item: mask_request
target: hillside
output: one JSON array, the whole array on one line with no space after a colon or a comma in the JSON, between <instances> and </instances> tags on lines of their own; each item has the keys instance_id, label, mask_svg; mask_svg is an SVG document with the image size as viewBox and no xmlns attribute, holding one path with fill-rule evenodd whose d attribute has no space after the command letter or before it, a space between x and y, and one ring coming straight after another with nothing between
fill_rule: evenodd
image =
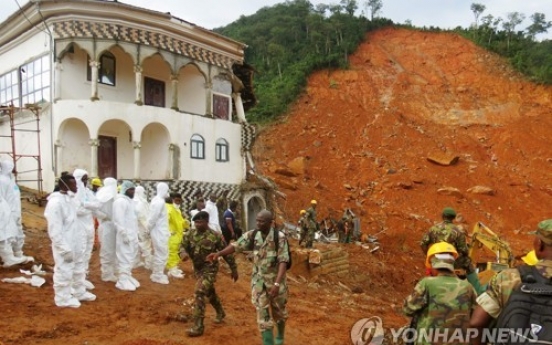
<instances>
[{"instance_id":1,"label":"hillside","mask_svg":"<svg viewBox=\"0 0 552 345\"><path fill-rule=\"evenodd\" d=\"M424 231L439 218L443 207L452 206L460 213L465 227L471 230L475 222L481 221L500 234L512 244L517 255L530 248L532 240L524 234L542 219L552 217L548 208L552 192L552 151L547 134L551 125L552 88L529 83L509 68L506 62L457 35L388 28L367 35L366 40L350 58L350 70L320 71L310 77L306 92L280 122L263 130L255 145L256 162L261 172L274 180L287 198L279 200L284 218L294 220L313 198L319 200L319 216L340 217L344 207L351 207L361 218L363 232L371 234L384 230L379 236L385 251L392 255L411 256L420 263L422 258L418 243ZM428 162L427 157L458 157L456 165L443 166ZM467 192L476 185L490 188L489 194Z\"/></svg>"}]
</instances>

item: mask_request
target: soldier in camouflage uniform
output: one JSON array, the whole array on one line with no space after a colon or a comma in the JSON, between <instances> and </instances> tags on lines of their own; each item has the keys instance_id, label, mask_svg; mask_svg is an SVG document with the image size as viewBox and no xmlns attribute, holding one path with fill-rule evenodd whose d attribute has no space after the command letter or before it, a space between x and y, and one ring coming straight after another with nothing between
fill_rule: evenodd
<instances>
[{"instance_id":1,"label":"soldier in camouflage uniform","mask_svg":"<svg viewBox=\"0 0 552 345\"><path fill-rule=\"evenodd\" d=\"M300 233L299 245L301 245L303 241L305 241L307 235L308 229L308 223L306 214L306 210L301 210L300 213L300 217L298 223L298 225Z\"/></svg>"},{"instance_id":2,"label":"soldier in camouflage uniform","mask_svg":"<svg viewBox=\"0 0 552 345\"><path fill-rule=\"evenodd\" d=\"M188 231L185 235L182 242L182 246L192 261L193 265L194 273L197 279L195 290L195 303L193 313L194 326L189 330L188 335L192 337L201 336L204 330L203 321L205 313L205 299L208 299L210 303L215 309L217 314L214 323L221 323L225 316L220 299L217 295L214 286L219 266L218 261L207 262L206 258L208 255L223 249L225 245L223 238L208 227L209 214L204 211L200 211L194 217L195 228ZM233 256L223 256L231 269L233 281L237 281L238 277L237 267Z\"/></svg>"},{"instance_id":3,"label":"soldier in camouflage uniform","mask_svg":"<svg viewBox=\"0 0 552 345\"><path fill-rule=\"evenodd\" d=\"M465 271L466 277L468 280L474 287L477 293L480 294L484 292L485 288L481 286L477 274L469 256L469 249L466 240L466 234L462 229L453 223L453 221L456 217L456 211L449 207L443 208L442 216L443 222L437 224L431 227L421 240L421 247L425 254L427 253L428 249L432 244L443 241L447 242L454 245L459 255L455 263L455 269L461 269Z\"/></svg>"},{"instance_id":4,"label":"soldier in camouflage uniform","mask_svg":"<svg viewBox=\"0 0 552 345\"><path fill-rule=\"evenodd\" d=\"M497 319L501 312L505 307L512 292L522 283L518 268L511 268L500 272L492 278L487 288L486 292L479 296L477 300L478 306L475 310L471 320L470 325L481 330L489 326L493 319ZM535 265L540 274L549 279L552 279L552 219L542 220L538 225L537 230L531 233L536 235L533 242L533 246L536 255L539 260ZM473 339L472 344L481 345L481 339Z\"/></svg>"},{"instance_id":5,"label":"soldier in camouflage uniform","mask_svg":"<svg viewBox=\"0 0 552 345\"><path fill-rule=\"evenodd\" d=\"M438 344L430 339L425 339L420 335L435 333L439 330L443 332L459 329L466 333L472 311L476 304L476 293L473 288L468 282L457 277L454 273L454 258L450 253L434 254L430 260L435 276L425 277L416 285L413 293L405 300L403 312L415 320L411 326L416 328L417 334L415 345ZM454 344L470 344L457 342Z\"/></svg>"},{"instance_id":6,"label":"soldier in camouflage uniform","mask_svg":"<svg viewBox=\"0 0 552 345\"><path fill-rule=\"evenodd\" d=\"M307 234L306 239L306 248L312 248L315 237L315 234L318 229L318 224L316 218L317 217L316 213L317 201L312 199L311 203L311 207L307 209L306 214L306 215L308 226Z\"/></svg>"},{"instance_id":7,"label":"soldier in camouflage uniform","mask_svg":"<svg viewBox=\"0 0 552 345\"><path fill-rule=\"evenodd\" d=\"M270 211L264 210L257 215L256 221L258 230L252 230L245 233L237 240L221 251L208 256L208 260L215 261L220 256L250 250L250 244L253 239L253 271L251 283L252 294L251 298L257 312L257 323L262 335L263 345L279 345L284 343L285 323L289 315L286 308L288 293L286 281L286 264L290 259L288 253L288 245L284 234L278 231L278 251L276 251L274 235L275 231L273 227L273 216ZM277 326L277 334L275 339L272 330L275 322Z\"/></svg>"}]
</instances>

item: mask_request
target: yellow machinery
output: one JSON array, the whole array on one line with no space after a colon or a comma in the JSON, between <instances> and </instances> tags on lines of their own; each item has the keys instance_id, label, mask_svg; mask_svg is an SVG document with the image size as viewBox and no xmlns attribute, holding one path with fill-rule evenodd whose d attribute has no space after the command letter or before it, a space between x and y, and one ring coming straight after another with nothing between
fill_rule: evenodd
<instances>
[{"instance_id":1,"label":"yellow machinery","mask_svg":"<svg viewBox=\"0 0 552 345\"><path fill-rule=\"evenodd\" d=\"M479 277L481 284L486 284L494 274L503 270L514 266L514 261L515 259L508 243L503 240L489 228L479 221L475 226L471 235L471 240L469 246L469 256L479 272ZM483 247L492 252L496 255L496 260L492 262L483 262L479 261L480 251Z\"/></svg>"}]
</instances>

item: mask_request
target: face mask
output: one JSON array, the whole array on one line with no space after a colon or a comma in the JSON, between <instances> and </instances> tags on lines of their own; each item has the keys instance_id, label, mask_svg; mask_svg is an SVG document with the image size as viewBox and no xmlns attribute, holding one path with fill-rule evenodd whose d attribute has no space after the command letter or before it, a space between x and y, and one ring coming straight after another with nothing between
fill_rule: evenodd
<instances>
[{"instance_id":1,"label":"face mask","mask_svg":"<svg viewBox=\"0 0 552 345\"><path fill-rule=\"evenodd\" d=\"M70 190L68 190L67 193L68 196L72 198L73 198L77 195L75 193Z\"/></svg>"},{"instance_id":2,"label":"face mask","mask_svg":"<svg viewBox=\"0 0 552 345\"><path fill-rule=\"evenodd\" d=\"M180 204L174 203L173 202L173 206L177 208L178 210L180 208Z\"/></svg>"}]
</instances>

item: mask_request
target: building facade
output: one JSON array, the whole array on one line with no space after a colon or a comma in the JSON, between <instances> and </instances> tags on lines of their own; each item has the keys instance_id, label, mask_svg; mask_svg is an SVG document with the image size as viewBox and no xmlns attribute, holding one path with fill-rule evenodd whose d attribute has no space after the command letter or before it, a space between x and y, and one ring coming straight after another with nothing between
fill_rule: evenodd
<instances>
[{"instance_id":1,"label":"building facade","mask_svg":"<svg viewBox=\"0 0 552 345\"><path fill-rule=\"evenodd\" d=\"M37 159L23 159L26 154L40 158L44 191L52 191L56 177L63 171L72 171L76 168L85 168L91 177L113 177L137 181L151 193L158 181L168 182L173 190L182 192L188 202L198 190L206 195L229 189L231 198L243 200L244 219L250 218L248 214L266 206L263 192L255 189L244 192L240 187L245 181L248 161L246 157L254 132L245 119L243 95L247 84L233 72L243 66L245 45L168 14L111 1L91 0L31 1L0 25L0 106L13 105L17 111L13 121L20 130L10 132L13 126L4 117L0 117L1 155L22 156L16 161L19 183L32 189ZM33 103L40 107L39 119L34 119L34 114L24 108Z\"/></svg>"}]
</instances>

